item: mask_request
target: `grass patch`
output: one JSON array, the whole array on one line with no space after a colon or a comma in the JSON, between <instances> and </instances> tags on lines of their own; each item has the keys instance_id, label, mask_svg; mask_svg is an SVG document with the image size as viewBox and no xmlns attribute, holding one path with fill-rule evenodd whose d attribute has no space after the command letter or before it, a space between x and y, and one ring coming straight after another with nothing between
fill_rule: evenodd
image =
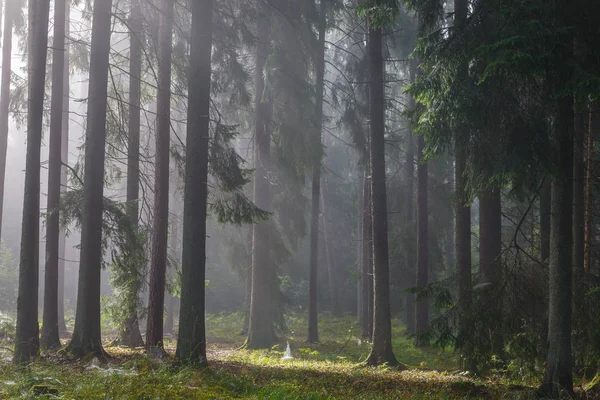
<instances>
[{"instance_id":1,"label":"grass patch","mask_svg":"<svg viewBox=\"0 0 600 400\"><path fill-rule=\"evenodd\" d=\"M143 353L114 347L107 350L116 358L100 368L88 368L91 360L69 361L56 354L46 354L37 362L20 369L7 363L0 364L0 398L13 399L276 399L438 399L491 398L534 399L533 392L525 388L511 391L505 382L476 380L450 371L454 366L452 353L415 349L410 340L403 337L402 326L394 322L394 348L399 360L414 368L400 372L384 367L367 369L362 363L369 351L369 343L358 342L359 328L352 317L334 318L324 315L320 322L320 344L308 345L305 340L306 323L301 316L291 316L289 320L290 331L277 346L269 350L253 351L238 349L245 338L240 335L243 319L239 314L212 316L207 317L209 368L201 369L184 367L171 360L160 363L148 359ZM284 345L289 340L295 360L283 361Z\"/></svg>"}]
</instances>

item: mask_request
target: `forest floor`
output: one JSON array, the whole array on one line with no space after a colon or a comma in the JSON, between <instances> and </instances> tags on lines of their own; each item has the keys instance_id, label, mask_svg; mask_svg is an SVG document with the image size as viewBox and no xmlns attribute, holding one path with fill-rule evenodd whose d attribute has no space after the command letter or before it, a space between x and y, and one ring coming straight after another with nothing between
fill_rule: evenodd
<instances>
[{"instance_id":1,"label":"forest floor","mask_svg":"<svg viewBox=\"0 0 600 400\"><path fill-rule=\"evenodd\" d=\"M400 371L386 367L372 368L362 364L368 354L369 344L358 340L360 329L353 317L335 318L323 317L320 323L320 344L310 345L305 342L306 325L304 319L291 317L288 322L290 331L282 343L264 351L251 351L240 349L244 339L240 334L243 318L240 314L207 317L209 367L201 369L180 366L171 360L151 360L139 349L134 351L118 347L106 347L112 360L97 365L89 359L76 361L66 359L61 353L43 354L40 360L25 367L15 367L6 360L0 363L0 399L10 399L259 399L285 400L300 399L465 399L536 399L532 382L517 382L504 376L493 379L472 378L456 371L456 358L452 352L417 349L403 334L401 325L394 323L394 350L399 360L410 368ZM282 360L287 340L290 344L294 360ZM174 354L174 342L167 342L167 351Z\"/></svg>"}]
</instances>

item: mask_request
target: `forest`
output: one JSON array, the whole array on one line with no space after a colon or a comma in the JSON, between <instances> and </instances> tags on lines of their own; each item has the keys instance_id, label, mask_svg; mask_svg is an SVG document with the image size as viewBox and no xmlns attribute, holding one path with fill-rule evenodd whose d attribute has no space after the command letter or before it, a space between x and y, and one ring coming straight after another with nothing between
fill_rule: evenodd
<instances>
[{"instance_id":1,"label":"forest","mask_svg":"<svg viewBox=\"0 0 600 400\"><path fill-rule=\"evenodd\" d=\"M591 0L0 0L0 399L600 399L600 176L600 25L600 2Z\"/></svg>"}]
</instances>

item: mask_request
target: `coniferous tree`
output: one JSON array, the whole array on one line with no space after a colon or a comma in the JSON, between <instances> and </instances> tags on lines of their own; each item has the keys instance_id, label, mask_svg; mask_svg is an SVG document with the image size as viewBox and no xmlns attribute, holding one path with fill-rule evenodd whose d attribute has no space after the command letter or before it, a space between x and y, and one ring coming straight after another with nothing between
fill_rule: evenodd
<instances>
[{"instance_id":1,"label":"coniferous tree","mask_svg":"<svg viewBox=\"0 0 600 400\"><path fill-rule=\"evenodd\" d=\"M133 224L137 227L139 222L140 156L140 140L141 108L140 104L141 82L143 29L142 24L142 13L140 0L132 0L131 4L129 24L130 32L129 98L127 150L127 192L128 214ZM140 330L137 312L134 312L126 318L116 341L123 345L131 347L138 347L144 345L143 339Z\"/></svg>"},{"instance_id":2,"label":"coniferous tree","mask_svg":"<svg viewBox=\"0 0 600 400\"><path fill-rule=\"evenodd\" d=\"M210 111L211 59L213 24L213 0L193 0L191 12L192 17L190 60L188 88L188 123L187 127L183 230L182 245L182 279L179 329L176 356L184 362L206 364L205 301L206 235L207 202L208 198L208 174Z\"/></svg>"},{"instance_id":3,"label":"coniferous tree","mask_svg":"<svg viewBox=\"0 0 600 400\"><path fill-rule=\"evenodd\" d=\"M166 284L166 273L168 238L168 226L169 172L169 158L171 123L170 118L171 78L171 59L173 46L172 39L173 14L174 0L164 0L160 16L159 41L159 56L157 102L155 179L154 184L154 204L150 271L148 312L146 338L146 347L151 348L157 348L163 351L163 330L164 296Z\"/></svg>"},{"instance_id":4,"label":"coniferous tree","mask_svg":"<svg viewBox=\"0 0 600 400\"><path fill-rule=\"evenodd\" d=\"M361 281L362 291L361 295L362 303L362 338L372 340L373 328L373 292L374 288L373 275L373 225L372 210L371 179L366 171L363 178L363 208L361 211L362 227L361 238L362 254L361 267Z\"/></svg>"},{"instance_id":5,"label":"coniferous tree","mask_svg":"<svg viewBox=\"0 0 600 400\"><path fill-rule=\"evenodd\" d=\"M417 255L416 288L423 289L428 285L429 275L429 233L428 226L429 222L428 207L428 169L427 162L424 157L424 153L425 143L424 138L421 134L418 139L418 161L417 174L418 180L417 203ZM416 307L416 332L418 336L424 334L427 330L429 319L429 307L428 300L425 298L417 300ZM417 339L417 345L425 345L421 339Z\"/></svg>"},{"instance_id":6,"label":"coniferous tree","mask_svg":"<svg viewBox=\"0 0 600 400\"><path fill-rule=\"evenodd\" d=\"M37 356L39 344L38 307L39 264L39 223L40 201L40 153L42 137L43 119L43 105L45 84L49 10L49 0L41 0L29 3L29 15L28 38L29 54L27 136L26 168L19 273L19 282L17 306L17 320L14 357L13 362L18 363L24 363Z\"/></svg>"},{"instance_id":7,"label":"coniferous tree","mask_svg":"<svg viewBox=\"0 0 600 400\"><path fill-rule=\"evenodd\" d=\"M371 25L369 29L370 84L370 153L372 209L374 298L373 321L373 343L371 352L367 360L368 365L377 365L385 363L389 365L399 365L392 350L392 342L390 300L387 215L385 156L385 136L383 66L383 39L382 28Z\"/></svg>"},{"instance_id":8,"label":"coniferous tree","mask_svg":"<svg viewBox=\"0 0 600 400\"><path fill-rule=\"evenodd\" d=\"M52 71L51 121L50 130L50 140L48 174L47 218L46 227L46 256L43 315L41 338L41 346L46 349L60 347L58 315L59 254L60 238L59 210L61 190L63 119L65 68L66 18L66 0L56 0L54 8L54 29Z\"/></svg>"},{"instance_id":9,"label":"coniferous tree","mask_svg":"<svg viewBox=\"0 0 600 400\"><path fill-rule=\"evenodd\" d=\"M0 239L2 231L2 218L4 199L4 188L6 168L6 159L9 124L10 89L12 58L11 60L12 50L13 29L15 14L18 10L16 1L6 0L6 5L4 8L4 18L2 50L2 70L0 100Z\"/></svg>"},{"instance_id":10,"label":"coniferous tree","mask_svg":"<svg viewBox=\"0 0 600 400\"><path fill-rule=\"evenodd\" d=\"M254 156L255 164L254 187L254 202L256 206L264 210L271 210L271 193L269 179L271 165L270 110L271 106L265 92L264 70L268 55L270 30L269 25L270 18L268 4L260 4L257 17L257 30L255 80L255 121ZM274 320L272 309L273 277L275 273L273 262L270 256L269 240L271 224L267 221L253 225L252 258L252 286L248 335L246 344L247 348L269 348L275 343Z\"/></svg>"},{"instance_id":11,"label":"coniferous tree","mask_svg":"<svg viewBox=\"0 0 600 400\"><path fill-rule=\"evenodd\" d=\"M111 18L112 0L94 1L92 19L92 35L90 51L89 92L87 122L87 130L85 140L85 156L80 261L77 303L74 332L67 350L77 355L93 354L97 356L104 356L104 350L101 342L100 309L100 297L102 254L102 228L105 161L106 124L109 59L111 31Z\"/></svg>"},{"instance_id":12,"label":"coniferous tree","mask_svg":"<svg viewBox=\"0 0 600 400\"><path fill-rule=\"evenodd\" d=\"M317 296L318 262L319 224L321 189L322 145L323 104L324 88L325 60L325 39L327 19L326 18L326 1L321 1L320 14L318 24L318 36L315 54L316 84L315 135L314 158L312 176L311 220L310 243L310 269L309 280L310 284L309 299L309 317L308 336L307 340L310 344L318 342L318 311Z\"/></svg>"}]
</instances>

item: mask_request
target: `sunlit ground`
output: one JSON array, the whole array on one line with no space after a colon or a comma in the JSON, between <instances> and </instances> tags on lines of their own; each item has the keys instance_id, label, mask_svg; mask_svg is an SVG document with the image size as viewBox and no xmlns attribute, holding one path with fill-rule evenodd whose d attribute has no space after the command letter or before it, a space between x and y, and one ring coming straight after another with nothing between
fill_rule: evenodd
<instances>
[{"instance_id":1,"label":"sunlit ground","mask_svg":"<svg viewBox=\"0 0 600 400\"><path fill-rule=\"evenodd\" d=\"M6 361L0 364L0 398L39 399L296 399L430 399L496 398L531 399L537 398L530 387L512 385L505 379L473 379L457 372L452 352L416 349L403 335L400 324L394 324L394 349L399 360L410 368L402 372L385 367L377 368L364 367L361 363L368 354L370 344L358 341L359 327L353 317L333 318L324 316L320 322L320 345L309 345L305 343L306 326L303 320L293 317L288 320L290 332L282 339L282 343L267 351L250 351L238 349L245 339L240 335L243 318L238 314L225 316L208 316L207 323L209 340L208 351L209 368L205 369L182 367L171 360L153 361L144 356L141 349L133 351L118 347L106 347L113 359L107 363L90 366L93 360L69 361L60 354L44 354L41 360L24 368L18 369ZM283 361L286 340L289 340L294 360ZM174 353L174 342L168 341L167 350Z\"/></svg>"}]
</instances>

